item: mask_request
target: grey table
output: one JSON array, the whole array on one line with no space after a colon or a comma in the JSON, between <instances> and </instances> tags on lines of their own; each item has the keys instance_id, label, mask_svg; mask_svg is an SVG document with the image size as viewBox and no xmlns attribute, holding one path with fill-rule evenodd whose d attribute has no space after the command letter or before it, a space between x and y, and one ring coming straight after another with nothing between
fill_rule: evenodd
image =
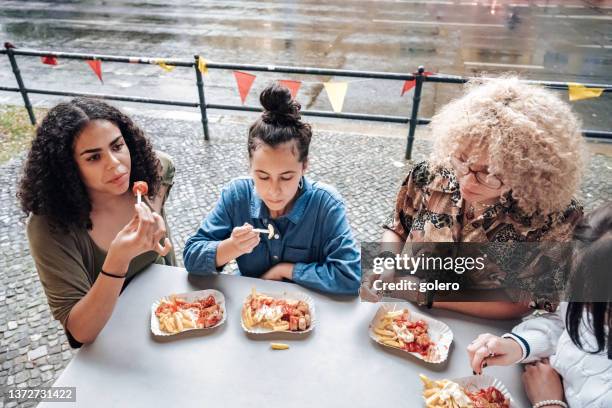
<instances>
[{"instance_id":1,"label":"grey table","mask_svg":"<svg viewBox=\"0 0 612 408\"><path fill-rule=\"evenodd\" d=\"M447 362L438 366L425 363L405 353L380 346L368 337L368 326L379 305L362 302L355 298L336 298L309 291L292 284L229 275L189 278L184 269L155 265L134 279L120 297L111 319L93 344L84 347L79 351L54 385L76 387L76 405L83 407L215 407L422 407L422 386L417 374L423 373L433 378L453 378L471 375L465 348L477 334L486 332L501 334L511 327L512 323L485 321L443 311L431 311L431 315L446 322L454 332L454 341ZM310 334L295 337L290 334L248 335L241 329L240 312L242 302L254 285L259 290L268 292L304 290L314 297L318 323ZM190 332L160 339L150 333L150 307L155 300L168 294L192 291L207 288L219 289L226 296L227 320L223 326L207 331ZM508 388L521 408L529 405L522 389L519 367L492 367L484 371L499 378ZM290 350L276 351L270 349L270 341L283 341L290 345ZM53 402L39 406L57 407Z\"/></svg>"}]
</instances>

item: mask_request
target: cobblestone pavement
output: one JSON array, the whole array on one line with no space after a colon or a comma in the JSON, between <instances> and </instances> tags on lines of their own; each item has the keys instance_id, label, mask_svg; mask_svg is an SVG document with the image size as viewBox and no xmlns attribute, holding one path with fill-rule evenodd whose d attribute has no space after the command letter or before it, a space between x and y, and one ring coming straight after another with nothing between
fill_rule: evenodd
<instances>
[{"instance_id":1,"label":"cobblestone pavement","mask_svg":"<svg viewBox=\"0 0 612 408\"><path fill-rule=\"evenodd\" d=\"M4 386L38 386L51 385L71 359L73 355L60 324L53 320L31 259L25 234L24 219L16 204L15 187L23 160L23 154L0 167L0 207L0 370L0 393ZM223 117L211 124L212 142L204 143L200 122L174 120L137 116L137 120L153 140L156 148L171 154L174 158L177 170L175 182L167 207L168 216L179 258L186 239L198 226L201 219L213 206L224 184L247 171L246 126ZM409 165L403 160L404 140L400 138L322 131L315 133L312 143L309 176L336 186L347 202L349 217L357 238L362 241L376 241L381 233L379 225L391 211L396 190ZM583 187L583 196L588 210L610 198L612 193L612 158L596 154L592 159L588 175ZM415 146L415 160L423 159L430 149L430 141L417 139ZM18 406L15 402L2 402L0 408ZM25 402L21 406L35 406L36 402Z\"/></svg>"}]
</instances>

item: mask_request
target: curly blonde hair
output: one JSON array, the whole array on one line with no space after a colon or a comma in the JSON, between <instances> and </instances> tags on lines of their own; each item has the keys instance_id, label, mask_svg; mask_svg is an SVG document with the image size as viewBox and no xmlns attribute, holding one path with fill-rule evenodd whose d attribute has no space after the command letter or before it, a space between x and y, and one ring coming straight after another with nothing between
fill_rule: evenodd
<instances>
[{"instance_id":1,"label":"curly blonde hair","mask_svg":"<svg viewBox=\"0 0 612 408\"><path fill-rule=\"evenodd\" d=\"M500 176L521 210L527 214L548 214L566 208L578 190L586 157L585 143L580 131L581 123L569 106L550 90L520 82L515 76L493 79L478 79L467 84L467 93L443 107L433 118L430 125L434 143L431 164L450 168L450 158L453 153L468 150L477 153L484 152L489 158L489 172Z\"/></svg>"}]
</instances>

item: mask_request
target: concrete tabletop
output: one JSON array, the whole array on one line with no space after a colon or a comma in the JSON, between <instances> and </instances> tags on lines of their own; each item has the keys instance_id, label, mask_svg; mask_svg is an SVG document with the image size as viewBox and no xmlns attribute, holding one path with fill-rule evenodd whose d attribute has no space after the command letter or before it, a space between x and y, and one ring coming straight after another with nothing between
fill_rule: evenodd
<instances>
[{"instance_id":1,"label":"concrete tabletop","mask_svg":"<svg viewBox=\"0 0 612 408\"><path fill-rule=\"evenodd\" d=\"M93 344L83 346L53 386L76 386L76 407L173 407L177 406L224 407L422 407L422 385L417 374L422 373L434 379L464 377L472 374L465 348L480 333L502 334L510 329L514 322L477 319L446 311L420 311L445 322L455 334L447 362L440 364L428 364L407 353L380 346L369 338L368 327L380 304L363 303L357 298L333 297L310 291L293 284L228 275L218 275L207 277L189 277L184 269L154 265L132 281L119 299L111 319ZM317 322L313 331L305 335L281 334L252 335L244 332L240 323L240 311L243 301L254 285L261 292L305 291L315 300ZM218 328L194 331L167 337L155 337L150 330L150 305L163 296L209 288L220 290L226 298L227 322ZM510 391L518 407L529 407L520 379L521 367L488 367L484 373L500 379ZM275 351L270 348L271 341L280 341L290 345L289 350ZM38 405L56 407L52 403Z\"/></svg>"}]
</instances>

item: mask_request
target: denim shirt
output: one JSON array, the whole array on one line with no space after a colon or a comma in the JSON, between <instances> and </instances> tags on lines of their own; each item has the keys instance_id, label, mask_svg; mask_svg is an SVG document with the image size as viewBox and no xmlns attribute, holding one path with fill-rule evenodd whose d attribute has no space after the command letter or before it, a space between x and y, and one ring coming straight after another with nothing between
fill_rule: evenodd
<instances>
[{"instance_id":1,"label":"denim shirt","mask_svg":"<svg viewBox=\"0 0 612 408\"><path fill-rule=\"evenodd\" d=\"M268 239L267 235L262 234L260 243L251 253L241 255L236 260L242 276L259 277L280 262L294 263L293 281L306 287L328 293L356 295L360 285L361 269L360 252L353 237L347 218L344 204L339 194L332 187L316 182L312 183L304 177L301 191L289 213L276 219L270 217L268 209L256 193L253 180L249 178L239 178L232 181L224 188L214 209L206 216L196 234L187 240L183 254L184 263L188 272L197 275L206 275L219 271L215 263L217 248L220 242L230 237L233 228L248 223L257 228L266 228L270 222L276 231L275 239Z\"/></svg>"}]
</instances>

